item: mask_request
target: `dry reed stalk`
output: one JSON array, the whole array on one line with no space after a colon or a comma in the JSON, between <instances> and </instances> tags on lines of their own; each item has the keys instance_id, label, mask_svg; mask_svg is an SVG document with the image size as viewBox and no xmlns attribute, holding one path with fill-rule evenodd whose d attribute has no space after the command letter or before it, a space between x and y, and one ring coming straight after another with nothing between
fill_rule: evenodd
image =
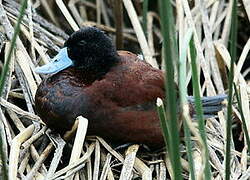
<instances>
[{"instance_id":1,"label":"dry reed stalk","mask_svg":"<svg viewBox=\"0 0 250 180\"><path fill-rule=\"evenodd\" d=\"M250 133L250 118L249 120L250 114L250 102L249 104L250 99L248 95L247 89L247 85L245 81L239 83L239 91L241 100L241 104L243 113L243 115L245 118L245 119L247 126L248 133ZM245 148L247 148L247 143L245 143ZM249 146L248 148L250 148Z\"/></svg>"},{"instance_id":2,"label":"dry reed stalk","mask_svg":"<svg viewBox=\"0 0 250 180\"><path fill-rule=\"evenodd\" d=\"M137 171L141 174L142 180L152 180L152 172L147 165L144 165L146 164L142 162L139 158L135 158L134 167Z\"/></svg>"},{"instance_id":3,"label":"dry reed stalk","mask_svg":"<svg viewBox=\"0 0 250 180\"><path fill-rule=\"evenodd\" d=\"M10 127L8 122L4 115L3 111L1 110L3 109L0 109L1 125L2 130L1 134L2 132L4 136L2 137L5 137L9 145L10 144L12 143L12 136L13 138L11 131L12 131L11 127ZM5 146L6 150L6 152L8 152L7 150L7 146ZM5 142L4 143L5 145Z\"/></svg>"},{"instance_id":4,"label":"dry reed stalk","mask_svg":"<svg viewBox=\"0 0 250 180\"><path fill-rule=\"evenodd\" d=\"M4 125L2 121L0 121L0 131L2 139L1 138L2 144L2 154L5 158L5 160L8 156L8 145L7 140L6 133L4 129L5 129ZM2 159L4 158L1 158L1 162L0 160L1 166L1 170L3 166L6 166L7 168L7 162L4 162ZM3 119L3 114L1 108L0 111L0 119Z\"/></svg>"},{"instance_id":5,"label":"dry reed stalk","mask_svg":"<svg viewBox=\"0 0 250 180\"><path fill-rule=\"evenodd\" d=\"M118 152L111 148L111 146L106 143L102 138L97 136L96 139L97 137L97 139L102 145L103 146L107 149L106 150L120 161L123 162L124 160L124 159Z\"/></svg>"},{"instance_id":6,"label":"dry reed stalk","mask_svg":"<svg viewBox=\"0 0 250 180\"><path fill-rule=\"evenodd\" d=\"M45 125L39 132L35 134L30 138L21 145L23 146L21 146L23 151L24 151L28 148L29 148L31 144L44 134L44 133L47 128Z\"/></svg>"},{"instance_id":7,"label":"dry reed stalk","mask_svg":"<svg viewBox=\"0 0 250 180\"><path fill-rule=\"evenodd\" d=\"M78 26L81 26L82 25L84 21L83 21L81 16L78 11L76 7L76 3L77 3L81 0L69 0L68 5L69 9L70 9L72 14L74 18L77 22Z\"/></svg>"},{"instance_id":8,"label":"dry reed stalk","mask_svg":"<svg viewBox=\"0 0 250 180\"><path fill-rule=\"evenodd\" d=\"M48 179L49 180L55 179L56 178L60 176L65 173L66 173L70 170L73 169L73 168L78 166L84 162L88 161L87 160L93 152L95 147L95 143L92 143L88 148L85 154L76 162L71 164L60 170L55 173L54 174L52 178Z\"/></svg>"},{"instance_id":9,"label":"dry reed stalk","mask_svg":"<svg viewBox=\"0 0 250 180\"><path fill-rule=\"evenodd\" d=\"M133 175L132 173L133 167L135 162L136 154L139 148L139 145L133 145L131 146L127 149L126 154L125 160L124 160L122 169L121 174L119 180L127 180L131 179L132 175Z\"/></svg>"},{"instance_id":10,"label":"dry reed stalk","mask_svg":"<svg viewBox=\"0 0 250 180\"><path fill-rule=\"evenodd\" d=\"M23 110L17 106L8 102L2 98L0 98L0 104L6 108L11 110L17 113L18 114L28 118L28 119L32 119L31 120L40 122L41 124L45 124L41 121L40 117L32 113L30 113L26 111Z\"/></svg>"},{"instance_id":11,"label":"dry reed stalk","mask_svg":"<svg viewBox=\"0 0 250 180\"><path fill-rule=\"evenodd\" d=\"M184 12L185 12L188 24L192 27L194 34L194 38L195 44L197 51L197 55L199 59L201 67L202 68L205 79L206 86L208 91L208 95L215 95L215 88L214 88L208 71L209 67L207 62L206 62L204 57L202 51L198 36L197 31L195 29L195 24L192 17L191 13L190 8L187 1L185 0L181 2L184 8Z\"/></svg>"},{"instance_id":12,"label":"dry reed stalk","mask_svg":"<svg viewBox=\"0 0 250 180\"><path fill-rule=\"evenodd\" d=\"M33 160L36 161L39 157L39 156L34 146L35 145L30 144L29 141L34 141L34 138L38 138L41 134L38 133L38 135L36 134L30 138L31 139L27 141L23 144L22 145L22 150L21 150L19 155L21 160L21 164L25 164L27 165L29 158L28 154L30 154L31 153L27 152L27 148L25 148L30 146L30 149ZM12 120L20 132L24 131L25 129L24 125L23 124L15 113L11 110L6 109L9 114ZM42 165L42 169L41 169L44 174L46 171L46 169L44 165ZM21 170L26 168L24 167L18 167L22 169L18 171L24 172L23 171L25 170ZM42 133L45 128L45 126L41 131L40 133ZM25 158L26 156L26 160ZM28 143L28 146L27 145ZM24 148L23 147L24 145Z\"/></svg>"},{"instance_id":13,"label":"dry reed stalk","mask_svg":"<svg viewBox=\"0 0 250 180\"><path fill-rule=\"evenodd\" d=\"M85 138L87 131L88 124L88 120L85 118L81 116L80 116L75 119L79 121L77 130L74 143L72 150L70 159L69 164L71 164L77 161L80 157L81 152ZM72 180L73 179L73 175L66 179L68 180ZM66 175L67 175L71 172L69 171Z\"/></svg>"},{"instance_id":14,"label":"dry reed stalk","mask_svg":"<svg viewBox=\"0 0 250 180\"><path fill-rule=\"evenodd\" d=\"M25 129L25 128L19 117L18 117L16 113L9 109L7 109L7 111L11 119L15 125L18 130L21 131L24 129Z\"/></svg>"},{"instance_id":15,"label":"dry reed stalk","mask_svg":"<svg viewBox=\"0 0 250 180\"><path fill-rule=\"evenodd\" d=\"M243 49L238 61L237 64L235 71L234 83L235 82L237 82L237 78L238 79L243 66L243 65L247 59L247 54L249 53L250 49L250 38L249 38Z\"/></svg>"},{"instance_id":16,"label":"dry reed stalk","mask_svg":"<svg viewBox=\"0 0 250 180\"><path fill-rule=\"evenodd\" d=\"M98 180L99 173L100 159L100 145L99 141L96 140L95 149L95 158L94 162L93 175L93 180Z\"/></svg>"},{"instance_id":17,"label":"dry reed stalk","mask_svg":"<svg viewBox=\"0 0 250 180\"><path fill-rule=\"evenodd\" d=\"M29 152L27 153L26 153L23 159L20 164L18 169L18 173L24 177L24 173L25 169L30 169L30 165L28 163L30 156L29 158L30 154Z\"/></svg>"},{"instance_id":18,"label":"dry reed stalk","mask_svg":"<svg viewBox=\"0 0 250 180\"><path fill-rule=\"evenodd\" d=\"M150 48L153 55L154 57L155 55L154 41L153 30L153 24L154 14L150 12L148 12L147 15L147 32L148 38L147 36L148 42L149 48Z\"/></svg>"},{"instance_id":19,"label":"dry reed stalk","mask_svg":"<svg viewBox=\"0 0 250 180\"><path fill-rule=\"evenodd\" d=\"M87 163L86 167L87 165L87 174L88 180L92 180L92 168L91 157L90 157L88 158L87 159L86 165ZM88 148L88 146L85 142L85 147Z\"/></svg>"},{"instance_id":20,"label":"dry reed stalk","mask_svg":"<svg viewBox=\"0 0 250 180\"><path fill-rule=\"evenodd\" d=\"M5 86L3 90L3 92L1 96L5 99L7 99L10 92L11 86L11 82L12 78L11 77L14 71L14 55L12 55L10 61L9 67L9 71L6 78L5 82ZM7 42L5 46L5 60L7 57L7 52L9 51L11 43L9 42Z\"/></svg>"},{"instance_id":21,"label":"dry reed stalk","mask_svg":"<svg viewBox=\"0 0 250 180\"><path fill-rule=\"evenodd\" d=\"M248 17L249 22L250 20L250 5L249 1L245 0L242 0L244 7Z\"/></svg>"},{"instance_id":22,"label":"dry reed stalk","mask_svg":"<svg viewBox=\"0 0 250 180\"><path fill-rule=\"evenodd\" d=\"M68 170L69 174L68 173L65 175L58 178L60 179L64 179L71 178L69 177L75 174L74 179L79 179L79 173L78 172L85 167L85 163L80 164L78 167L77 167L69 171Z\"/></svg>"},{"instance_id":23,"label":"dry reed stalk","mask_svg":"<svg viewBox=\"0 0 250 180\"><path fill-rule=\"evenodd\" d=\"M118 50L124 49L123 48L123 43L124 45L123 40L123 11L122 0L115 0L114 3L114 10L115 20L116 36L116 46Z\"/></svg>"},{"instance_id":24,"label":"dry reed stalk","mask_svg":"<svg viewBox=\"0 0 250 180\"><path fill-rule=\"evenodd\" d=\"M10 120L4 113L0 113L3 120L4 124L0 124L6 137L6 155L12 139L17 137L15 129L22 131L26 128L22 123L22 119L36 121L42 124L40 118L33 113L33 100L36 84L40 84L41 78L33 72L34 68L41 59L41 64L46 64L48 61L47 51L51 52L58 51L68 37L64 32L52 24L41 18L36 12L30 9L37 5L30 5L21 27L22 39L27 39L31 46L31 50L25 50L26 42L20 40L17 42L19 63L21 63L20 67L14 68L13 64L16 59L12 59L13 63L7 79L5 90L5 95L0 99L0 103L4 111L9 114ZM199 3L195 3L191 10L187 6L186 1L176 1L177 17L177 27L179 38L179 45L181 48L183 34L189 26L196 27L195 32L198 40L195 45L200 47L199 56L201 63L197 65L202 69L201 74L205 76L206 82L202 87L202 92L209 91L211 95L215 86L210 82L214 68L204 63L204 59L213 58L218 62L212 62L219 65L220 74L216 74L224 79L229 66L230 56L225 46L228 42L228 38L230 27L230 18L231 4L224 1L209 0L202 5L202 9L200 9ZM95 159L94 152L95 144L89 145L85 143L87 153L82 152L84 160L80 158L72 166L70 162L66 168L55 172L61 158L63 147L57 147L48 172L45 167L40 163L45 160L45 155L40 156L33 144L38 140L35 139L41 135L45 128L44 126L34 137L22 144L28 151L19 151L20 166L16 170L22 179L34 177L36 179L42 178L49 174L46 179L59 178L67 178L75 174L75 179L87 178L92 180L93 172L96 172L95 179L98 177L102 178L113 179L121 174L115 169L124 162L124 157L114 150L102 139L98 137L94 140L100 144L96 151L97 155ZM110 26L113 19L109 5L107 1L98 1L98 4L87 1L70 0L66 8L70 9L76 25L87 25L96 26L108 32L115 33L116 29ZM223 163L225 136L225 120L223 112L218 112L218 120L213 118L206 121L208 136L208 141L210 156L210 162L213 168L213 179L223 179ZM246 43L242 45L243 49L235 66L235 82L240 93L242 106L247 125L250 126L249 117L249 98L250 89L245 77L250 68L246 69L242 74L243 66L247 60L247 55L250 48L249 39ZM232 146L232 178L237 179L246 179L250 177L248 161L250 158L247 153L248 148L245 138L243 143L243 149L236 151L234 146ZM157 159L153 162L147 162L146 164L137 157L135 159L135 163L132 168L136 169L133 173L145 179L153 179L152 170L157 173L153 178L164 179L166 174L167 169L162 161ZM19 4L13 0L5 1L4 4L0 3L0 21L4 28L0 30L4 32L10 40L11 39L13 31L10 21L15 25L17 18ZM148 39L147 46L152 50L151 55L154 56L158 49L155 45L155 37L162 40L162 36L158 28L159 18L155 12L148 12ZM191 139L194 143L193 148L197 150L198 159L202 157L201 153L203 148L200 142L200 138L197 132L197 124L189 119L189 126L193 134ZM125 40L138 43L137 39L133 35L135 29L130 28L125 22L123 34ZM12 98L25 99L29 112L23 110L11 101ZM98 23L102 17L104 24L99 24L95 22L90 22L90 17L88 13L90 9L98 13ZM55 24L62 21L53 13L52 5L45 10L49 17ZM183 175L188 178L188 167L186 159L182 159ZM241 123L242 120L237 107L233 108L235 118ZM105 163L100 162L103 158L98 157L98 153L102 153L104 148L109 152L104 158ZM247 17L249 20L249 6L247 2L243 0L243 5L246 11ZM18 86L13 89L10 85L14 81L13 77L18 77ZM188 68L187 75L187 87L191 78L191 72ZM30 160L31 157L38 162L33 169L33 164ZM166 161L167 167L171 177L171 167L168 161ZM54 147L50 144L46 149L51 151ZM131 20L139 22L139 18L136 14L135 19ZM202 26L205 31L205 39L202 35ZM220 86L219 81L215 88L220 90ZM5 52L7 52L8 46L8 41L5 47ZM183 150L183 158L187 152ZM221 36L223 41L217 41ZM0 50L2 50L2 43L0 43ZM87 170L83 173L82 168ZM226 87L224 81L222 86ZM141 36L146 36L142 32ZM9 120L14 121L10 124ZM96 163L92 164L91 160ZM71 27L75 23L71 23ZM111 161L112 157L115 161ZM42 4L43 7L47 6Z\"/></svg>"},{"instance_id":25,"label":"dry reed stalk","mask_svg":"<svg viewBox=\"0 0 250 180\"><path fill-rule=\"evenodd\" d=\"M61 158L63 149L65 145L65 141L60 137L56 137L51 136L49 137L54 140L52 142L55 141L57 145L56 147L57 147L55 151L54 156L51 163L49 170L45 178L48 179L52 178L55 172ZM73 126L72 126L71 130L67 131L64 135L64 139L67 140L68 140L72 137L78 126L79 121L80 120L76 119ZM47 146L47 148L51 148L47 150L52 151L54 148L54 146L50 146L51 143Z\"/></svg>"},{"instance_id":26,"label":"dry reed stalk","mask_svg":"<svg viewBox=\"0 0 250 180\"><path fill-rule=\"evenodd\" d=\"M215 43L214 41L215 47L220 54L223 59L225 63L228 68L230 67L230 62L231 58L229 53L225 46L219 41L216 41ZM241 74L240 73L237 77L239 78L239 82L245 84L246 86L246 82ZM237 67L234 63L235 69L237 68ZM234 82L237 83L235 80L237 79L234 79ZM234 72L234 76L235 74L237 72Z\"/></svg>"},{"instance_id":27,"label":"dry reed stalk","mask_svg":"<svg viewBox=\"0 0 250 180\"><path fill-rule=\"evenodd\" d=\"M101 24L101 0L97 0L99 1L96 1L96 20L97 24Z\"/></svg>"},{"instance_id":28,"label":"dry reed stalk","mask_svg":"<svg viewBox=\"0 0 250 180\"><path fill-rule=\"evenodd\" d=\"M209 21L209 25L211 30L212 30L212 28L214 25L215 24L219 9L219 1L217 1L213 3L211 10Z\"/></svg>"},{"instance_id":29,"label":"dry reed stalk","mask_svg":"<svg viewBox=\"0 0 250 180\"><path fill-rule=\"evenodd\" d=\"M163 161L162 163L161 161L160 165L160 169L159 180L164 180L168 177L166 177L167 171L166 167Z\"/></svg>"},{"instance_id":30,"label":"dry reed stalk","mask_svg":"<svg viewBox=\"0 0 250 180\"><path fill-rule=\"evenodd\" d=\"M80 5L79 10L79 12L81 16L84 21L88 19L87 15L86 8L84 5ZM83 1L82 0L82 2L83 2Z\"/></svg>"},{"instance_id":31,"label":"dry reed stalk","mask_svg":"<svg viewBox=\"0 0 250 180\"><path fill-rule=\"evenodd\" d=\"M33 21L32 16L33 18L32 8L32 4L31 0L28 0L27 5L28 12L29 26L29 32L31 39L31 58L33 62L34 62L34 61L36 58L36 56L33 43L34 41L34 34Z\"/></svg>"},{"instance_id":32,"label":"dry reed stalk","mask_svg":"<svg viewBox=\"0 0 250 180\"><path fill-rule=\"evenodd\" d=\"M101 10L104 22L105 25L110 26L111 26L110 18L109 17L108 13L108 9L105 2L102 0L100 1L101 5Z\"/></svg>"},{"instance_id":33,"label":"dry reed stalk","mask_svg":"<svg viewBox=\"0 0 250 180\"><path fill-rule=\"evenodd\" d=\"M87 26L94 26L98 28L108 32L115 33L116 31L116 29L102 24L98 24L95 22L89 21L87 21L82 24L82 25L86 27ZM133 36L129 34L125 33L124 34L124 38L133 42L137 42L137 39Z\"/></svg>"},{"instance_id":34,"label":"dry reed stalk","mask_svg":"<svg viewBox=\"0 0 250 180\"><path fill-rule=\"evenodd\" d=\"M44 7L45 11L49 16L49 17L54 24L58 26L59 26L59 22L58 22L53 10L52 9L48 1L46 0L41 0L40 2L43 7Z\"/></svg>"},{"instance_id":35,"label":"dry reed stalk","mask_svg":"<svg viewBox=\"0 0 250 180\"><path fill-rule=\"evenodd\" d=\"M112 176L109 172L111 171L112 173L110 166L111 159L112 157L110 153L108 153L106 157L106 160L103 166L103 169L99 179L101 180L105 180L107 178L108 179L113 178L110 176ZM109 177L110 178L106 177L109 175L108 174L110 174Z\"/></svg>"},{"instance_id":36,"label":"dry reed stalk","mask_svg":"<svg viewBox=\"0 0 250 180\"><path fill-rule=\"evenodd\" d=\"M214 167L219 173L222 178L224 175L224 169L223 165L220 161L220 160L213 149L210 147L209 150L210 155L212 164Z\"/></svg>"},{"instance_id":37,"label":"dry reed stalk","mask_svg":"<svg viewBox=\"0 0 250 180\"><path fill-rule=\"evenodd\" d=\"M74 31L80 30L79 29L79 27L78 26L69 12L67 8L62 0L56 0L56 2L61 11L68 22Z\"/></svg>"},{"instance_id":38,"label":"dry reed stalk","mask_svg":"<svg viewBox=\"0 0 250 180\"><path fill-rule=\"evenodd\" d=\"M204 29L205 38L204 40L206 44L205 53L206 59L208 60L211 67L211 70L215 85L219 94L220 94L224 93L224 89L221 77L219 73L219 70L218 65L215 58L215 50L213 45L213 41L212 37L211 28L209 24L208 12L207 11L203 2L204 1L200 1L200 8L202 20L203 29Z\"/></svg>"},{"instance_id":39,"label":"dry reed stalk","mask_svg":"<svg viewBox=\"0 0 250 180\"><path fill-rule=\"evenodd\" d=\"M50 166L48 172L45 177L45 179L47 179L51 178L54 174L58 166L60 160L61 160L63 149L66 143L65 142L62 138L58 137L53 138L54 140L57 144L54 154L54 156L50 164Z\"/></svg>"},{"instance_id":40,"label":"dry reed stalk","mask_svg":"<svg viewBox=\"0 0 250 180\"><path fill-rule=\"evenodd\" d=\"M13 140L11 146L9 158L9 166L12 168L9 168L9 172L8 173L10 178L17 179L18 158L21 144L28 138L31 136L34 129L34 125L31 125L28 127L23 131L16 136Z\"/></svg>"},{"instance_id":41,"label":"dry reed stalk","mask_svg":"<svg viewBox=\"0 0 250 180\"><path fill-rule=\"evenodd\" d=\"M22 25L21 26L21 30L26 37L30 42L31 43L32 43L36 51L37 51L41 58L41 62L44 64L48 63L49 61L47 56L43 48L38 44L36 40L32 41L32 38L31 38L29 33L27 29ZM41 84L39 83L41 83L41 78L39 77L40 76L34 73L34 75L36 79L37 83ZM32 67L33 69L35 68L33 67Z\"/></svg>"},{"instance_id":42,"label":"dry reed stalk","mask_svg":"<svg viewBox=\"0 0 250 180\"><path fill-rule=\"evenodd\" d=\"M144 180L144 179L148 180L146 179L151 179L152 177L152 173L151 171L140 159L136 158L135 161L134 168L142 175L142 179ZM117 152L110 147L103 139L97 136L96 138L100 141L100 142L109 152L110 153L118 159L119 161L124 162L124 158Z\"/></svg>"},{"instance_id":43,"label":"dry reed stalk","mask_svg":"<svg viewBox=\"0 0 250 180\"><path fill-rule=\"evenodd\" d=\"M29 67L29 64L32 63L28 54L23 44L19 38L18 37L16 43L17 48L16 53L17 61L21 68L23 73L24 73L28 88L32 96L32 98L34 98L36 89L37 89L37 86L32 75L31 71ZM7 15L1 4L0 5L0 9L2 13L1 14L2 20L4 23L4 27L6 32L8 32L7 35L9 39L11 39L13 35L14 30L9 21L7 17Z\"/></svg>"},{"instance_id":44,"label":"dry reed stalk","mask_svg":"<svg viewBox=\"0 0 250 180\"><path fill-rule=\"evenodd\" d=\"M51 142L42 153L39 157L34 165L30 171L27 175L25 179L26 180L32 180L40 167L46 159L53 149L53 145Z\"/></svg>"},{"instance_id":45,"label":"dry reed stalk","mask_svg":"<svg viewBox=\"0 0 250 180\"><path fill-rule=\"evenodd\" d=\"M230 32L231 26L230 28L231 24L231 18L233 3L233 1L229 1L229 5L226 17L224 23L224 25L222 29L221 40L222 38L222 43L226 46L227 46Z\"/></svg>"},{"instance_id":46,"label":"dry reed stalk","mask_svg":"<svg viewBox=\"0 0 250 180\"><path fill-rule=\"evenodd\" d=\"M164 158L165 158L165 161L166 167L171 179L173 179L173 172L171 164L170 159L167 153Z\"/></svg>"},{"instance_id":47,"label":"dry reed stalk","mask_svg":"<svg viewBox=\"0 0 250 180\"><path fill-rule=\"evenodd\" d=\"M132 24L138 39L138 41L142 50L142 52L144 56L146 61L152 65L153 67L158 68L158 65L155 59L154 57L153 59L153 55L148 45L146 38L144 34L141 26L137 15L134 7L131 1L129 0L123 0L124 5L130 18Z\"/></svg>"}]
</instances>

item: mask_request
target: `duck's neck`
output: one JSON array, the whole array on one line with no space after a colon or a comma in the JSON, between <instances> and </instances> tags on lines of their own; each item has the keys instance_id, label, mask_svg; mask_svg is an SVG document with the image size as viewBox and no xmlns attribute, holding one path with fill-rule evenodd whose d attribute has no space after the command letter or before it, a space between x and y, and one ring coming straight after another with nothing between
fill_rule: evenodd
<instances>
[{"instance_id":1,"label":"duck's neck","mask_svg":"<svg viewBox=\"0 0 250 180\"><path fill-rule=\"evenodd\" d=\"M78 81L86 85L89 85L93 83L94 81L102 79L105 75L107 73L108 73L113 66L117 65L117 64L120 60L120 58L117 58L112 61L106 61L106 63L104 64L94 66L86 68L85 67L79 68L72 67L70 68L69 69L70 76L74 76L77 80Z\"/></svg>"}]
</instances>

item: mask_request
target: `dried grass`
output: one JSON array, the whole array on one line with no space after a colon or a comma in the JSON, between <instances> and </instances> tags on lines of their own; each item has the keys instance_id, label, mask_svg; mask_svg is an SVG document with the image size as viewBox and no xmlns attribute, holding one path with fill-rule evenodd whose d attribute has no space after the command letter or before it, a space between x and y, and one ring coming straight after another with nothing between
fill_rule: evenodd
<instances>
[{"instance_id":1,"label":"dried grass","mask_svg":"<svg viewBox=\"0 0 250 180\"><path fill-rule=\"evenodd\" d=\"M152 155L138 153L138 145L129 146L125 154L122 150L116 150L111 147L100 137L88 137L84 140L88 122L80 117L71 157L69 162L62 161L62 152L66 142L59 137L54 137L49 131L33 109L35 93L38 85L43 77L38 76L34 71L35 66L49 62L49 54L59 50L68 36L61 28L67 27L68 30L77 30L82 26L96 26L108 32L116 33L116 29L111 25L114 18L110 13L111 5L108 0L97 0L97 4L87 1L71 0L66 4L61 0L51 1L40 0L41 4L30 4L21 26L21 33L17 40L15 53L11 59L11 63L3 94L0 100L1 107L0 112L0 128L3 135L3 149L8 159L10 179L76 179L106 179L110 180L117 179L134 179L138 177L142 179L162 179L171 178L172 172L168 155L164 152ZM195 43L198 53L198 68L205 78L204 84L200 85L207 95L212 95L225 92L226 73L230 65L230 57L227 47L231 21L230 16L232 6L230 2L212 0L192 6L185 0L181 1L176 0L176 7L177 13L176 20L179 37L179 45L183 41L182 37L190 26L193 30ZM119 36L123 36L117 43L124 41L135 46L139 45L146 60L154 66L158 68L156 61L160 59L161 50L157 49L155 42L159 42L162 38L159 29L159 16L155 12L149 11L147 15L147 37L141 27L138 7L129 0L122 0L133 27L129 27L128 22L124 23ZM206 124L207 136L213 179L223 179L224 175L225 139L225 112L219 112L217 119L213 118L207 120ZM236 106L234 110L234 134L237 138L232 143L231 179L250 179L250 169L247 143L243 136L235 133L242 133L241 126L242 121ZM239 89L241 97L243 110L248 130L250 132L250 114L249 107L250 83L245 79L250 70L249 66L243 73L244 62L249 61L250 39L248 34L248 41L240 46L244 49L240 52L239 59L235 65L235 76L234 81ZM13 0L4 0L0 5L0 34L6 36L8 40L0 41L0 52L5 56L8 51L9 41L13 35L13 25L17 20L19 4ZM202 151L197 134L197 122L189 122L189 126L192 127L193 156L195 164L195 174L197 179L201 179L202 159ZM186 180L189 176L186 149L183 145L182 157L183 175ZM243 0L241 4L245 9L248 26L250 19L250 8L249 1ZM42 9L48 20L41 17L33 8ZM27 108L24 110L15 100L25 102ZM91 11L96 13L96 23L91 16ZM190 80L190 69L188 65L189 82ZM62 12L62 16L57 14L58 10ZM203 28L204 36L200 35ZM239 149L238 144L244 146ZM49 142L45 139L50 136Z\"/></svg>"}]
</instances>

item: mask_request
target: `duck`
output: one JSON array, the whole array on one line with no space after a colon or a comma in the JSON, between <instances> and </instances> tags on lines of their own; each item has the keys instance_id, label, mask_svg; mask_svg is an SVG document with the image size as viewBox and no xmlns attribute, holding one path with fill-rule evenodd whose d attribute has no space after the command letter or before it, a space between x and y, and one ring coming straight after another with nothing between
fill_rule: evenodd
<instances>
[{"instance_id":1,"label":"duck","mask_svg":"<svg viewBox=\"0 0 250 180\"><path fill-rule=\"evenodd\" d=\"M62 134L71 129L77 117L81 115L89 120L87 134L103 137L107 142L132 143L136 143L145 144L152 147L164 147L164 140L159 119L156 110L156 98L165 98L164 77L164 72L153 67L135 54L124 50L117 51L110 38L106 33L95 27L85 27L71 34L69 38L65 41L64 46L54 58L47 64L36 68L35 72L39 74L45 74L46 76L38 87L35 98L35 107L38 114L48 127L54 131ZM219 97L210 99L203 99L207 106L213 107L208 109L210 114L214 114L221 110L221 103L224 97ZM194 106L191 99L189 105ZM190 112L194 115L196 113Z\"/></svg>"}]
</instances>

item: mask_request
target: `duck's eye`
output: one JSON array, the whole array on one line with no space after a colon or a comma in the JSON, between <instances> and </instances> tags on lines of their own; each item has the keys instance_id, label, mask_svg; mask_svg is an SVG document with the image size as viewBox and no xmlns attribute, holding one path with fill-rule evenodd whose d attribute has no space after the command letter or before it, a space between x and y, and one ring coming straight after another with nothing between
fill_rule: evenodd
<instances>
[{"instance_id":1,"label":"duck's eye","mask_svg":"<svg viewBox=\"0 0 250 180\"><path fill-rule=\"evenodd\" d=\"M76 44L80 45L78 46L84 46L88 43L84 40L82 40Z\"/></svg>"},{"instance_id":2,"label":"duck's eye","mask_svg":"<svg viewBox=\"0 0 250 180\"><path fill-rule=\"evenodd\" d=\"M58 59L55 59L54 62L58 62Z\"/></svg>"}]
</instances>

